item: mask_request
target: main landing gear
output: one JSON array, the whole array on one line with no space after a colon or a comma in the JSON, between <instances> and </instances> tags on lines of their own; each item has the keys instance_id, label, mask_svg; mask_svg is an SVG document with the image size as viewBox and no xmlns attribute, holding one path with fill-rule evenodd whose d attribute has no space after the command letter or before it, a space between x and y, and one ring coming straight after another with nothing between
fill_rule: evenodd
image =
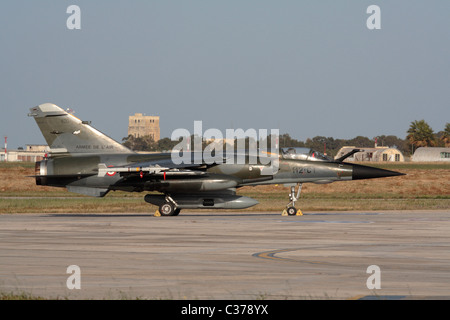
<instances>
[{"instance_id":1,"label":"main landing gear","mask_svg":"<svg viewBox=\"0 0 450 320\"><path fill-rule=\"evenodd\" d=\"M158 210L155 212L155 216L177 216L180 212L181 208L177 208L177 205L175 201L168 195L166 195L165 200L165 202L160 205Z\"/></svg>"},{"instance_id":2,"label":"main landing gear","mask_svg":"<svg viewBox=\"0 0 450 320\"><path fill-rule=\"evenodd\" d=\"M295 203L299 198L301 191L302 187L302 183L297 183L298 191L297 189L297 194L295 194L295 185L291 185L291 191L289 195L290 202L287 206L287 208L283 210L282 214L283 216L288 215L292 216L297 215L301 216L303 214L301 210L295 208Z\"/></svg>"}]
</instances>

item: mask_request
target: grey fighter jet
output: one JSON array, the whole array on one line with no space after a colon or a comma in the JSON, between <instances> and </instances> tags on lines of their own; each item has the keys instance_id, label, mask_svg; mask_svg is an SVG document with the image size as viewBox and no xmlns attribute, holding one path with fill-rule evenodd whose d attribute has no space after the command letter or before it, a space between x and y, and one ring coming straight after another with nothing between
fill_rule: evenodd
<instances>
[{"instance_id":1,"label":"grey fighter jet","mask_svg":"<svg viewBox=\"0 0 450 320\"><path fill-rule=\"evenodd\" d=\"M36 184L57 187L65 187L68 191L96 197L104 197L110 190L119 190L131 192L153 192L145 195L145 201L157 206L159 214L163 216L177 216L181 209L241 209L257 205L258 201L248 197L238 195L235 191L241 187L272 184L283 184L290 187L289 203L283 211L284 215L301 215L301 210L295 209L295 204L299 197L303 183L323 184L332 182L385 177L403 175L403 173L343 162L346 158L359 150L356 149L337 160L333 160L313 150L305 148L295 148L281 149L276 156L278 162L275 170L270 171L266 161L250 161L248 155L246 162L239 164L229 161L229 155L225 155L222 161L186 161L180 164L173 161L173 153L135 153L92 127L88 121L82 121L54 104L46 103L30 109L29 115L34 118L50 148L50 156L35 163L35 174Z\"/></svg>"}]
</instances>

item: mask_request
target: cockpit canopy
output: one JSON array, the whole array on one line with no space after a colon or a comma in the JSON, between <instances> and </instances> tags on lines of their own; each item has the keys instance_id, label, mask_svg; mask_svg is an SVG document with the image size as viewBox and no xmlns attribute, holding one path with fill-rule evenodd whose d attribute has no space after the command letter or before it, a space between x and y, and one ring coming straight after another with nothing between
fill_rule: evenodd
<instances>
[{"instance_id":1,"label":"cockpit canopy","mask_svg":"<svg viewBox=\"0 0 450 320\"><path fill-rule=\"evenodd\" d=\"M332 159L321 153L310 148L300 147L289 147L285 148L281 148L281 152L280 153L283 159L294 159L314 161L332 161Z\"/></svg>"}]
</instances>

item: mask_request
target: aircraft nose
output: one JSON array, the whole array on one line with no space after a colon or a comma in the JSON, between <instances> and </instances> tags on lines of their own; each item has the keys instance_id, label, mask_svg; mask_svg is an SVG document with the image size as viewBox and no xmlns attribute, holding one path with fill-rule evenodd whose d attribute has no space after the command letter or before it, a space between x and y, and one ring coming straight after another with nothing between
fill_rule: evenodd
<instances>
[{"instance_id":1,"label":"aircraft nose","mask_svg":"<svg viewBox=\"0 0 450 320\"><path fill-rule=\"evenodd\" d=\"M404 173L388 170L372 167L354 164L351 166L353 167L352 176L352 180L367 179L376 178L387 177L405 175Z\"/></svg>"}]
</instances>

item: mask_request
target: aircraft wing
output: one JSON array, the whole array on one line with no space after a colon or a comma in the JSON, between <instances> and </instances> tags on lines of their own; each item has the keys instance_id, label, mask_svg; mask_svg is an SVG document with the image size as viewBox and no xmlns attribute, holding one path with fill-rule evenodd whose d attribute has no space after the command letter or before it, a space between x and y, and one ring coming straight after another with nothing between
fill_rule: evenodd
<instances>
[{"instance_id":1,"label":"aircraft wing","mask_svg":"<svg viewBox=\"0 0 450 320\"><path fill-rule=\"evenodd\" d=\"M139 175L149 175L165 177L168 176L199 176L206 175L206 169L217 164L204 164L206 163L198 164L175 164L171 161L157 160L155 161L138 163L134 163L122 166L107 166L103 163L98 164L98 176L103 177L106 175L110 175L113 173L118 173L122 176Z\"/></svg>"},{"instance_id":2,"label":"aircraft wing","mask_svg":"<svg viewBox=\"0 0 450 320\"><path fill-rule=\"evenodd\" d=\"M184 168L178 168L162 167L158 165L146 166L126 166L112 167L108 167L103 163L98 164L98 176L103 177L108 174L113 173L118 173L122 176L135 175L141 175L146 174L165 177L167 175L185 175L194 176L205 175L207 172L196 170L192 170Z\"/></svg>"}]
</instances>

